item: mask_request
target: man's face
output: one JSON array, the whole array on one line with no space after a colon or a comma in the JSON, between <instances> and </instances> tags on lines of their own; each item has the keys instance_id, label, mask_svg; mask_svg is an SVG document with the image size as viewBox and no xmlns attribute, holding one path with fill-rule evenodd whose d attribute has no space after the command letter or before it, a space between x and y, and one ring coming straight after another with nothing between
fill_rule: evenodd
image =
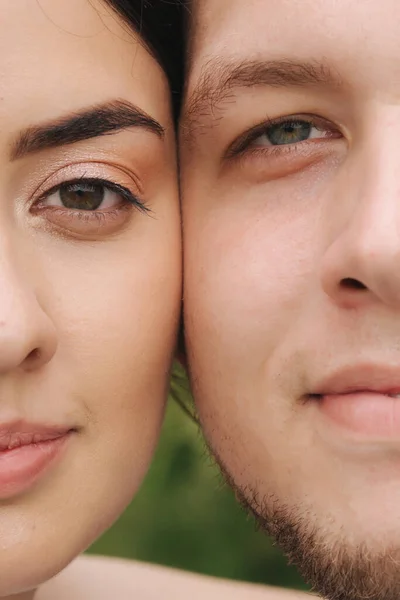
<instances>
[{"instance_id":1,"label":"man's face","mask_svg":"<svg viewBox=\"0 0 400 600\"><path fill-rule=\"evenodd\" d=\"M245 501L322 594L335 598L398 598L400 593L400 432L400 391L400 131L400 5L397 0L365 0L362 4L345 0L197 0L194 10L187 94L182 126L182 173L185 247L185 311L188 357L196 402L210 445Z\"/></svg>"}]
</instances>

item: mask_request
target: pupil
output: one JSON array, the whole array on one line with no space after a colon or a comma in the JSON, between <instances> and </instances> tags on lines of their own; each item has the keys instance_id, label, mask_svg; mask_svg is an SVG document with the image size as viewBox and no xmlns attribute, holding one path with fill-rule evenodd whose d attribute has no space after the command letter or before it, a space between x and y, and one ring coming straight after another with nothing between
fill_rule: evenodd
<instances>
[{"instance_id":1,"label":"pupil","mask_svg":"<svg viewBox=\"0 0 400 600\"><path fill-rule=\"evenodd\" d=\"M274 145L291 144L303 141L309 138L312 126L310 123L303 121L298 121L296 122L287 122L274 125L269 128L267 134L269 141Z\"/></svg>"},{"instance_id":2,"label":"pupil","mask_svg":"<svg viewBox=\"0 0 400 600\"><path fill-rule=\"evenodd\" d=\"M59 191L62 204L67 208L79 210L96 210L100 206L104 199L104 192L105 194L104 186L93 184L78 183L74 184L70 184L61 186Z\"/></svg>"}]
</instances>

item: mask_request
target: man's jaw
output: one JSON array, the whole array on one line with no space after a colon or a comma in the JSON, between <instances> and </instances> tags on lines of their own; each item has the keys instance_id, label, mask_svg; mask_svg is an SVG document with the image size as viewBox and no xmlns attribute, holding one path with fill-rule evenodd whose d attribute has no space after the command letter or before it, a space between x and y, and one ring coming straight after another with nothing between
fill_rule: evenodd
<instances>
[{"instance_id":1,"label":"man's jaw","mask_svg":"<svg viewBox=\"0 0 400 600\"><path fill-rule=\"evenodd\" d=\"M288 558L289 564L296 566L300 574L311 590L327 600L398 600L400 596L400 545L377 544L370 540L362 543L353 543L348 532L333 515L325 514L319 517L313 509L300 499L294 503L290 503L279 496L273 489L268 493L262 492L251 485L239 485L219 452L208 443L208 448L219 467L226 482L233 490L237 499L242 506L255 520L258 527L274 540Z\"/></svg>"}]
</instances>

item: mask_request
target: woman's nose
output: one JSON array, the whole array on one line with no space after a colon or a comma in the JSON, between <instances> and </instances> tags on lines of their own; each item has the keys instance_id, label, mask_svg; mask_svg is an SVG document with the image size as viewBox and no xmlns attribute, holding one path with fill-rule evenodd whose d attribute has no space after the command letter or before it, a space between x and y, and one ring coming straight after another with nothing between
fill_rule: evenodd
<instances>
[{"instance_id":1,"label":"woman's nose","mask_svg":"<svg viewBox=\"0 0 400 600\"><path fill-rule=\"evenodd\" d=\"M41 304L34 286L34 276L26 277L26 271L21 272L11 259L10 253L5 252L0 259L0 375L18 369L33 370L38 368L49 361L54 354L57 346L57 339L55 326Z\"/></svg>"}]
</instances>

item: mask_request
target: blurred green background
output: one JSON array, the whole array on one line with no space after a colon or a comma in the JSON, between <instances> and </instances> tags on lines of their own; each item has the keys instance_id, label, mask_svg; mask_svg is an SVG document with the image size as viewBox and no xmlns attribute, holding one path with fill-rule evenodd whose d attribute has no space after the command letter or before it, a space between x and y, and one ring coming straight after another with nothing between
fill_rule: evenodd
<instances>
[{"instance_id":1,"label":"blurred green background","mask_svg":"<svg viewBox=\"0 0 400 600\"><path fill-rule=\"evenodd\" d=\"M295 569L288 566L285 559L264 533L256 531L254 521L239 507L230 489L222 482L218 469L209 457L197 425L188 417L176 401L170 399L162 435L154 461L141 490L117 523L99 540L91 548L89 552L135 559L152 562L216 576L302 589L306 589ZM182 389L178 392L180 401L185 393Z\"/></svg>"}]
</instances>

